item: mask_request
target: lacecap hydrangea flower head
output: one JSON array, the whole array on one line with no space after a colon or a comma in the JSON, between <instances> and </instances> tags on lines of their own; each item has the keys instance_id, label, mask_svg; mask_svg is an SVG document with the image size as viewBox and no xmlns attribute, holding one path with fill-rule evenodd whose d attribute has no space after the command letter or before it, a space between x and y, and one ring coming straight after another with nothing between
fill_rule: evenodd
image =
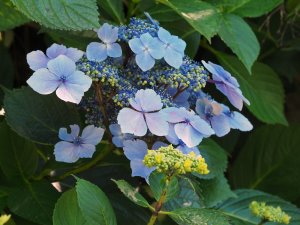
<instances>
[{"instance_id":1,"label":"lacecap hydrangea flower head","mask_svg":"<svg viewBox=\"0 0 300 225\"><path fill-rule=\"evenodd\" d=\"M130 161L133 176L139 176L148 180L150 174L156 169L162 172L173 171L178 174L189 172L199 172L205 175L209 170L198 146L203 139L215 135L219 137L226 135L232 129L238 129L242 131L248 131L252 129L251 123L239 112L231 110L229 106L216 102L210 94L206 93L205 86L212 85L228 98L229 102L240 111L244 103L249 104L248 100L243 96L237 80L228 72L218 65L208 62L198 62L185 55L186 42L179 37L171 33L146 13L146 19L131 18L129 24L116 26L105 23L96 31L98 39L88 45L85 52L75 49L55 44L46 50L46 54L40 51L35 51L28 54L27 58L29 66L34 72L27 82L31 88L41 94L47 95L55 91L57 95L61 100L77 104L85 113L85 122L87 126L80 135L78 126L71 124L71 134L67 133L65 128L60 128L59 135L61 141L56 144L54 153L57 161L74 162L81 158L92 157L96 146L101 141L105 129L107 139L118 148L123 148L124 154ZM89 89L89 95L85 94Z\"/></svg>"}]
</instances>

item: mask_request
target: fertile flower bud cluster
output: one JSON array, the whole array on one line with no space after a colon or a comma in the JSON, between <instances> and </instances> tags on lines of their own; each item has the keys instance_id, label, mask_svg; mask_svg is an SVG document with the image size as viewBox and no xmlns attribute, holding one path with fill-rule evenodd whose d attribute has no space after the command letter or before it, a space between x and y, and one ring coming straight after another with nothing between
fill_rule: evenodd
<instances>
[{"instance_id":1,"label":"fertile flower bud cluster","mask_svg":"<svg viewBox=\"0 0 300 225\"><path fill-rule=\"evenodd\" d=\"M279 207L268 206L265 202L259 202L253 201L249 206L250 209L252 213L256 216L260 217L264 220L272 222L282 223L285 224L289 224L290 222L291 217L287 214Z\"/></svg>"},{"instance_id":2,"label":"fertile flower bud cluster","mask_svg":"<svg viewBox=\"0 0 300 225\"><path fill-rule=\"evenodd\" d=\"M171 145L165 147L161 147L157 150L149 150L145 156L143 162L146 166L150 168L155 166L157 171L167 174L184 174L194 172L201 174L208 174L209 172L208 167L203 157L199 155L197 156L193 151L188 154L183 154L180 150L176 149Z\"/></svg>"}]
</instances>

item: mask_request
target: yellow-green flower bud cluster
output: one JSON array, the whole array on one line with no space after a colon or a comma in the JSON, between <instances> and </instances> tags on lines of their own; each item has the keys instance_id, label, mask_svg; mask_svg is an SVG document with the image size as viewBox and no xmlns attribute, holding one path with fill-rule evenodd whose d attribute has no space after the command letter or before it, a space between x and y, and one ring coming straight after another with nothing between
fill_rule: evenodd
<instances>
[{"instance_id":1,"label":"yellow-green flower bud cluster","mask_svg":"<svg viewBox=\"0 0 300 225\"><path fill-rule=\"evenodd\" d=\"M205 160L201 155L197 156L193 151L188 154L183 154L180 150L176 149L171 145L165 147L161 147L157 150L148 150L148 152L144 158L143 162L148 168L155 167L158 172L169 174L183 174L192 172L196 172L200 174L208 174L209 172L208 167Z\"/></svg>"},{"instance_id":2,"label":"yellow-green flower bud cluster","mask_svg":"<svg viewBox=\"0 0 300 225\"><path fill-rule=\"evenodd\" d=\"M285 224L289 224L291 217L287 214L279 207L268 206L265 202L260 202L254 201L250 203L249 207L252 213L256 216L262 218L262 219L267 221L281 223Z\"/></svg>"}]
</instances>

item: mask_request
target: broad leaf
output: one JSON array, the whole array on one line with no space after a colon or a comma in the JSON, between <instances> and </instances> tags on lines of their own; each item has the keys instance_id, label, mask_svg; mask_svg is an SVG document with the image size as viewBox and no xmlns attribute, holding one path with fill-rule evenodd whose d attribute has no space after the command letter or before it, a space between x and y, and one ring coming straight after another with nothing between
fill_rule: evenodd
<instances>
[{"instance_id":1,"label":"broad leaf","mask_svg":"<svg viewBox=\"0 0 300 225\"><path fill-rule=\"evenodd\" d=\"M169 216L176 222L180 225L205 225L209 224L224 225L230 225L230 224L227 217L222 213L216 210L210 209L204 209L186 208L182 208L184 209L180 209L170 212Z\"/></svg>"},{"instance_id":2,"label":"broad leaf","mask_svg":"<svg viewBox=\"0 0 300 225\"><path fill-rule=\"evenodd\" d=\"M20 25L27 22L29 20L24 16L20 13L20 12L16 10L12 3L8 0L3 0L1 1L0 2L0 31L11 29Z\"/></svg>"},{"instance_id":3,"label":"broad leaf","mask_svg":"<svg viewBox=\"0 0 300 225\"><path fill-rule=\"evenodd\" d=\"M164 174L160 173L152 173L149 179L150 187L153 193L155 199L158 201L161 196L163 191L165 187L165 181L166 177ZM178 195L179 191L178 181L176 177L173 177L169 183L167 190L165 202L166 202L171 199L172 199Z\"/></svg>"},{"instance_id":4,"label":"broad leaf","mask_svg":"<svg viewBox=\"0 0 300 225\"><path fill-rule=\"evenodd\" d=\"M217 53L217 56L223 66L237 78L244 96L250 101L250 106L246 105L251 112L260 120L266 123L273 124L277 123L286 125L287 123L284 114L284 92L282 84L278 77L271 68L264 64L260 63L255 63L253 67L253 74L250 76L245 67L237 59L237 58L220 53Z\"/></svg>"},{"instance_id":5,"label":"broad leaf","mask_svg":"<svg viewBox=\"0 0 300 225\"><path fill-rule=\"evenodd\" d=\"M37 167L38 159L37 149L33 143L19 136L10 129L8 125L4 121L0 125L0 134L1 138L0 145L0 166L3 172L9 181L17 182L18 183L33 175Z\"/></svg>"},{"instance_id":6,"label":"broad leaf","mask_svg":"<svg viewBox=\"0 0 300 225\"><path fill-rule=\"evenodd\" d=\"M58 140L58 130L62 127L67 127L72 124L80 124L80 120L75 105L59 100L55 94L44 96L35 92L29 87L23 88L10 91L5 89L4 107L6 112L6 119L9 126L20 135L39 143L50 144L55 144Z\"/></svg>"},{"instance_id":7,"label":"broad leaf","mask_svg":"<svg viewBox=\"0 0 300 225\"><path fill-rule=\"evenodd\" d=\"M219 206L219 210L225 214L233 221L235 225L257 225L261 219L252 214L249 209L249 205L252 201L265 202L269 205L276 207L280 206L283 211L284 211L292 217L289 225L296 225L300 224L300 209L294 205L276 196L271 195L266 193L254 190L240 189L242 190L236 190L235 193L238 197L236 198L229 199ZM279 223L268 222L267 225L276 225Z\"/></svg>"},{"instance_id":8,"label":"broad leaf","mask_svg":"<svg viewBox=\"0 0 300 225\"><path fill-rule=\"evenodd\" d=\"M200 197L201 201L201 204L205 207L209 207L207 208L213 207L225 200L232 197L236 197L236 196L231 190L228 184L227 179L223 176L225 175L218 175L218 176L212 179L207 180L201 179L202 180L197 179L195 186L196 185L197 192Z\"/></svg>"},{"instance_id":9,"label":"broad leaf","mask_svg":"<svg viewBox=\"0 0 300 225\"><path fill-rule=\"evenodd\" d=\"M200 202L199 196L197 195L195 186L194 185L188 178L184 178L179 180L179 192L177 196L171 200L167 202L164 206L165 207L169 210L175 210L181 208L189 207L196 208L201 208L202 206Z\"/></svg>"},{"instance_id":10,"label":"broad leaf","mask_svg":"<svg viewBox=\"0 0 300 225\"><path fill-rule=\"evenodd\" d=\"M99 4L99 7L105 11L109 17L112 17L116 23L120 24L124 23L125 18L123 6L123 1L121 0L98 0Z\"/></svg>"},{"instance_id":11,"label":"broad leaf","mask_svg":"<svg viewBox=\"0 0 300 225\"><path fill-rule=\"evenodd\" d=\"M149 203L147 201L138 191L138 189L136 189L133 187L128 183L124 180L117 180L119 181L113 180L117 185L118 187L125 196L133 202L138 205L144 207L149 207Z\"/></svg>"},{"instance_id":12,"label":"broad leaf","mask_svg":"<svg viewBox=\"0 0 300 225\"><path fill-rule=\"evenodd\" d=\"M238 16L230 14L224 14L221 21L220 28L218 32L219 36L225 43L238 57L243 63L249 72L251 72L251 68L254 62L257 58L260 50L260 46L258 41L255 35L252 30L249 26L243 19Z\"/></svg>"},{"instance_id":13,"label":"broad leaf","mask_svg":"<svg viewBox=\"0 0 300 225\"><path fill-rule=\"evenodd\" d=\"M97 4L96 0L85 0L84 2L80 0L64 1L66 0L11 0L17 8L19 10L25 15L29 18L37 22L46 27L55 29L72 30L84 30L91 29L99 27L98 18L99 14L97 10Z\"/></svg>"},{"instance_id":14,"label":"broad leaf","mask_svg":"<svg viewBox=\"0 0 300 225\"><path fill-rule=\"evenodd\" d=\"M76 191L75 189L71 189L63 194L58 200L55 206L54 212L53 215L53 225L88 225L88 224L84 218L79 207L77 197Z\"/></svg>"},{"instance_id":15,"label":"broad leaf","mask_svg":"<svg viewBox=\"0 0 300 225\"><path fill-rule=\"evenodd\" d=\"M83 216L86 220L89 225L103 224L104 225L115 225L117 224L115 215L112 206L107 197L101 189L95 185L89 182L82 179L77 179L76 188L77 197L80 208Z\"/></svg>"},{"instance_id":16,"label":"broad leaf","mask_svg":"<svg viewBox=\"0 0 300 225\"><path fill-rule=\"evenodd\" d=\"M193 174L201 178L206 179L210 179L223 174L227 167L227 154L217 143L210 139L204 139L201 143L199 147L200 152L203 157L208 165L209 172L207 175Z\"/></svg>"},{"instance_id":17,"label":"broad leaf","mask_svg":"<svg viewBox=\"0 0 300 225\"><path fill-rule=\"evenodd\" d=\"M187 5L186 1L178 0L160 0L158 1L170 7L185 19L192 27L203 35L209 40L216 34L219 28L220 17L218 12L216 11L215 7L208 3L198 0L189 0Z\"/></svg>"},{"instance_id":18,"label":"broad leaf","mask_svg":"<svg viewBox=\"0 0 300 225\"><path fill-rule=\"evenodd\" d=\"M237 158L233 166L231 179L235 187L255 188L278 195L290 200L295 200L300 197L300 192L299 188L300 182L299 178L300 174L299 160L300 156L299 145L300 147L300 126L298 125L288 127L280 126L274 126L268 125L255 130L250 136L240 154Z\"/></svg>"},{"instance_id":19,"label":"broad leaf","mask_svg":"<svg viewBox=\"0 0 300 225\"><path fill-rule=\"evenodd\" d=\"M13 188L8 198L8 207L10 211L19 216L26 219L42 225L52 225L52 214L55 204L55 203L59 196L58 192L53 188L51 184L42 182L38 183L31 183L27 182L26 186L15 188Z\"/></svg>"}]
</instances>

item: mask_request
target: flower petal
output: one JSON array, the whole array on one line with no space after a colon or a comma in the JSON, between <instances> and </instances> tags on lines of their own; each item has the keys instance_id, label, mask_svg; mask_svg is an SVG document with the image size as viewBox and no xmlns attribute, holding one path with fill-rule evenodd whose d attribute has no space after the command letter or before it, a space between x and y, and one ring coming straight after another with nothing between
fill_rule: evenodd
<instances>
[{"instance_id":1,"label":"flower petal","mask_svg":"<svg viewBox=\"0 0 300 225\"><path fill-rule=\"evenodd\" d=\"M117 43L113 43L111 44L107 44L107 55L111 57L120 57L122 55L122 51L121 46Z\"/></svg>"},{"instance_id":2,"label":"flower petal","mask_svg":"<svg viewBox=\"0 0 300 225\"><path fill-rule=\"evenodd\" d=\"M171 42L171 40L172 34L171 36L170 32L165 29L161 27L160 27L157 34L158 34L158 37L162 42L166 43L166 44Z\"/></svg>"},{"instance_id":3,"label":"flower petal","mask_svg":"<svg viewBox=\"0 0 300 225\"><path fill-rule=\"evenodd\" d=\"M185 119L185 114L182 109L183 108L170 107L162 109L162 111L166 116L168 122L172 123L176 123L183 122Z\"/></svg>"},{"instance_id":4,"label":"flower petal","mask_svg":"<svg viewBox=\"0 0 300 225\"><path fill-rule=\"evenodd\" d=\"M135 159L130 162L130 165L132 170L132 174L133 178L135 176L143 177L146 181L148 184L149 182L149 177L151 173L155 170L155 167L150 168L144 165L142 160Z\"/></svg>"},{"instance_id":5,"label":"flower petal","mask_svg":"<svg viewBox=\"0 0 300 225\"><path fill-rule=\"evenodd\" d=\"M175 132L174 125L175 124L169 124L169 132L167 136L166 137L166 138L170 143L174 145L178 145L180 141Z\"/></svg>"},{"instance_id":6,"label":"flower petal","mask_svg":"<svg viewBox=\"0 0 300 225\"><path fill-rule=\"evenodd\" d=\"M229 121L231 128L236 129L238 129L242 131L249 131L253 129L253 125L251 124L247 118L240 113L238 112L232 112L230 118L229 116Z\"/></svg>"},{"instance_id":7,"label":"flower petal","mask_svg":"<svg viewBox=\"0 0 300 225\"><path fill-rule=\"evenodd\" d=\"M59 77L61 76L65 76L66 78L72 74L73 74L76 69L76 67L75 62L71 60L71 59L64 55L60 55L54 59L49 61L47 65L49 69L49 71Z\"/></svg>"},{"instance_id":8,"label":"flower petal","mask_svg":"<svg viewBox=\"0 0 300 225\"><path fill-rule=\"evenodd\" d=\"M100 62L105 60L107 57L107 50L106 45L101 43L95 42L91 42L87 47L86 51L87 59L92 61L96 61Z\"/></svg>"},{"instance_id":9,"label":"flower petal","mask_svg":"<svg viewBox=\"0 0 300 225\"><path fill-rule=\"evenodd\" d=\"M196 155L200 155L200 152L197 146L195 147L189 148L187 145L183 144L178 146L175 148L181 151L181 152L185 154L189 154L190 152L194 152Z\"/></svg>"},{"instance_id":10,"label":"flower petal","mask_svg":"<svg viewBox=\"0 0 300 225\"><path fill-rule=\"evenodd\" d=\"M81 86L76 84L70 84L64 83L66 84L61 84L56 91L56 95L61 99L64 101L79 104L84 94L84 93Z\"/></svg>"},{"instance_id":11,"label":"flower petal","mask_svg":"<svg viewBox=\"0 0 300 225\"><path fill-rule=\"evenodd\" d=\"M179 53L183 56L184 56L184 51L186 47L186 42L176 36L172 36L171 40L171 44L170 46Z\"/></svg>"},{"instance_id":12,"label":"flower petal","mask_svg":"<svg viewBox=\"0 0 300 225\"><path fill-rule=\"evenodd\" d=\"M37 70L41 68L47 68L47 64L49 59L46 56L42 51L38 50L37 51L33 51L27 54L26 59L27 57L27 62L32 70L36 71Z\"/></svg>"},{"instance_id":13,"label":"flower petal","mask_svg":"<svg viewBox=\"0 0 300 225\"><path fill-rule=\"evenodd\" d=\"M112 135L117 136L123 135L122 134L121 129L119 124L110 124L109 127L109 129Z\"/></svg>"},{"instance_id":14,"label":"flower petal","mask_svg":"<svg viewBox=\"0 0 300 225\"><path fill-rule=\"evenodd\" d=\"M65 55L66 51L67 53L67 48L63 45L59 45L55 43L51 45L46 51L46 55L51 59L53 59L59 56L60 55Z\"/></svg>"},{"instance_id":15,"label":"flower petal","mask_svg":"<svg viewBox=\"0 0 300 225\"><path fill-rule=\"evenodd\" d=\"M146 122L148 127L148 128L152 134L159 136L164 136L168 135L169 127L169 123L167 122L164 114L160 112L155 112L157 113L145 113Z\"/></svg>"},{"instance_id":16,"label":"flower petal","mask_svg":"<svg viewBox=\"0 0 300 225\"><path fill-rule=\"evenodd\" d=\"M144 89L146 90L140 89L142 90L138 90L135 96L135 101L140 105L142 110L145 112L149 112L156 111L160 110L163 106L162 101L161 103L161 98L154 90L150 89Z\"/></svg>"},{"instance_id":17,"label":"flower petal","mask_svg":"<svg viewBox=\"0 0 300 225\"><path fill-rule=\"evenodd\" d=\"M150 69L154 66L155 62L155 61L150 54L146 51L141 53L140 53L136 55L135 59L137 64L139 67L140 68L144 71L146 71Z\"/></svg>"},{"instance_id":18,"label":"flower petal","mask_svg":"<svg viewBox=\"0 0 300 225\"><path fill-rule=\"evenodd\" d=\"M130 42L128 42L131 49L134 53L138 54L143 52L144 48L144 47L140 39L138 38L134 38L130 40L128 41Z\"/></svg>"},{"instance_id":19,"label":"flower petal","mask_svg":"<svg viewBox=\"0 0 300 225\"><path fill-rule=\"evenodd\" d=\"M124 140L121 136L114 136L112 139L113 144L117 147L120 148L124 146L123 144Z\"/></svg>"},{"instance_id":20,"label":"flower petal","mask_svg":"<svg viewBox=\"0 0 300 225\"><path fill-rule=\"evenodd\" d=\"M146 135L147 131L147 126L144 118L143 113L138 112L129 108L123 108L119 113L117 118L118 122L118 123L121 127L122 134L123 133L128 133L133 134L137 136L142 136Z\"/></svg>"},{"instance_id":21,"label":"flower petal","mask_svg":"<svg viewBox=\"0 0 300 225\"><path fill-rule=\"evenodd\" d=\"M147 144L144 141L136 139L137 140L127 140L123 142L124 147L123 148L125 156L130 160L138 159L143 160L146 154L147 154L148 148Z\"/></svg>"},{"instance_id":22,"label":"flower petal","mask_svg":"<svg viewBox=\"0 0 300 225\"><path fill-rule=\"evenodd\" d=\"M75 162L79 159L78 148L77 146L72 143L67 142L63 141L61 141L56 144L55 143L54 153L56 162L57 161L71 163Z\"/></svg>"},{"instance_id":23,"label":"flower petal","mask_svg":"<svg viewBox=\"0 0 300 225\"><path fill-rule=\"evenodd\" d=\"M221 137L229 133L230 131L230 125L227 116L223 114L220 115L211 117L211 123L212 127L215 132L216 136Z\"/></svg>"},{"instance_id":24,"label":"flower petal","mask_svg":"<svg viewBox=\"0 0 300 225\"><path fill-rule=\"evenodd\" d=\"M118 28L116 27L113 28L112 25L110 25L106 23L104 23L98 31L97 33L99 38L105 43L113 43L117 41L118 37Z\"/></svg>"},{"instance_id":25,"label":"flower petal","mask_svg":"<svg viewBox=\"0 0 300 225\"><path fill-rule=\"evenodd\" d=\"M157 150L161 147L166 147L169 145L165 143L160 141L156 141L153 145L151 149L153 150Z\"/></svg>"},{"instance_id":26,"label":"flower petal","mask_svg":"<svg viewBox=\"0 0 300 225\"><path fill-rule=\"evenodd\" d=\"M167 48L165 51L165 53L164 58L167 63L171 66L177 69L181 66L183 61L183 55L176 51L171 48Z\"/></svg>"},{"instance_id":27,"label":"flower petal","mask_svg":"<svg viewBox=\"0 0 300 225\"><path fill-rule=\"evenodd\" d=\"M145 33L141 35L140 38L141 41L144 47L149 47L152 41L153 41L153 37L148 33Z\"/></svg>"},{"instance_id":28,"label":"flower petal","mask_svg":"<svg viewBox=\"0 0 300 225\"><path fill-rule=\"evenodd\" d=\"M203 135L191 126L186 123L178 123L180 124L176 124L174 128L175 130L175 132L179 139L181 139L189 148L194 147L198 145L202 141L203 137Z\"/></svg>"},{"instance_id":29,"label":"flower petal","mask_svg":"<svg viewBox=\"0 0 300 225\"><path fill-rule=\"evenodd\" d=\"M71 134L73 138L77 138L79 135L80 129L79 125L75 124L74 125L70 125L71 130Z\"/></svg>"},{"instance_id":30,"label":"flower petal","mask_svg":"<svg viewBox=\"0 0 300 225\"><path fill-rule=\"evenodd\" d=\"M96 149L95 145L91 144L81 144L78 149L78 153L80 158L92 158L93 155L96 150Z\"/></svg>"},{"instance_id":31,"label":"flower petal","mask_svg":"<svg viewBox=\"0 0 300 225\"><path fill-rule=\"evenodd\" d=\"M190 123L194 129L195 129L199 132L205 137L209 137L211 135L215 133L214 131L206 121L202 119L198 116L196 115L194 115L190 117Z\"/></svg>"},{"instance_id":32,"label":"flower petal","mask_svg":"<svg viewBox=\"0 0 300 225\"><path fill-rule=\"evenodd\" d=\"M79 86L82 91L83 92L88 91L92 84L92 79L88 76L83 73L84 72L78 71L76 71L70 75L65 82L66 83L68 84L79 85Z\"/></svg>"},{"instance_id":33,"label":"flower petal","mask_svg":"<svg viewBox=\"0 0 300 225\"><path fill-rule=\"evenodd\" d=\"M83 131L81 136L83 143L88 144L96 145L99 144L103 137L104 131L106 131L102 128L95 127L94 125L88 125L90 126L86 126Z\"/></svg>"},{"instance_id":34,"label":"flower petal","mask_svg":"<svg viewBox=\"0 0 300 225\"><path fill-rule=\"evenodd\" d=\"M216 84L216 88L224 94L228 99L233 106L240 110L242 110L243 104L243 100L245 99L242 94L240 90L240 89L235 88L231 86L229 86L225 84ZM247 98L246 101L248 101Z\"/></svg>"},{"instance_id":35,"label":"flower petal","mask_svg":"<svg viewBox=\"0 0 300 225\"><path fill-rule=\"evenodd\" d=\"M60 84L61 83L57 77L47 69L43 68L42 68L33 73L33 74L27 81L28 85L35 91L41 94L45 94L43 95L49 94L55 91L55 90Z\"/></svg>"},{"instance_id":36,"label":"flower petal","mask_svg":"<svg viewBox=\"0 0 300 225\"><path fill-rule=\"evenodd\" d=\"M151 55L154 59L160 59L165 55L165 51L163 45L163 43L157 38L153 38L153 39L149 44L148 49L149 47L149 51Z\"/></svg>"},{"instance_id":37,"label":"flower petal","mask_svg":"<svg viewBox=\"0 0 300 225\"><path fill-rule=\"evenodd\" d=\"M65 55L69 58L75 62L76 62L83 56L84 52L78 49L74 48L68 48Z\"/></svg>"}]
</instances>

